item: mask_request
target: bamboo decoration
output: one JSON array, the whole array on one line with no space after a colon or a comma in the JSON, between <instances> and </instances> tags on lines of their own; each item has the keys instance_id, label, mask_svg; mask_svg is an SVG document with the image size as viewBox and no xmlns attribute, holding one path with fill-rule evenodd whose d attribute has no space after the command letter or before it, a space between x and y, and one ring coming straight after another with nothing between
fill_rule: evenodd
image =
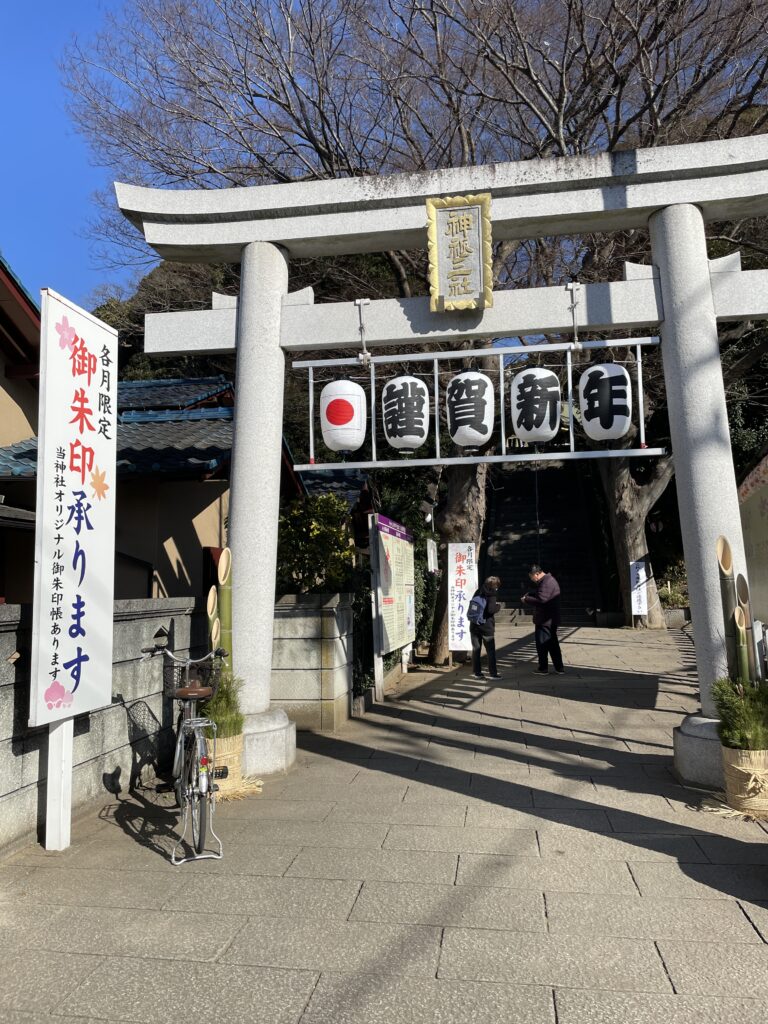
<instances>
[{"instance_id":1,"label":"bamboo decoration","mask_svg":"<svg viewBox=\"0 0 768 1024\"><path fill-rule=\"evenodd\" d=\"M739 573L736 583L736 588L738 607L743 611L747 641L747 649L749 669L749 680L757 682L757 667L750 597L748 584L744 576Z\"/></svg>"},{"instance_id":2,"label":"bamboo decoration","mask_svg":"<svg viewBox=\"0 0 768 1024\"><path fill-rule=\"evenodd\" d=\"M213 622L210 632L210 637L211 649L215 650L220 645L221 627L220 619L217 617Z\"/></svg>"},{"instance_id":3,"label":"bamboo decoration","mask_svg":"<svg viewBox=\"0 0 768 1024\"><path fill-rule=\"evenodd\" d=\"M737 671L737 681L745 686L749 684L750 677L749 673L748 640L744 612L741 607L737 607L733 614L733 619L736 637L736 647L738 668Z\"/></svg>"},{"instance_id":4,"label":"bamboo decoration","mask_svg":"<svg viewBox=\"0 0 768 1024\"><path fill-rule=\"evenodd\" d=\"M734 622L734 612L737 606L736 584L734 579L732 551L729 542L724 536L719 536L716 546L719 570L721 601L722 605L725 630L725 641L727 658L728 674L731 679L736 680L738 671L736 628Z\"/></svg>"},{"instance_id":5,"label":"bamboo decoration","mask_svg":"<svg viewBox=\"0 0 768 1024\"><path fill-rule=\"evenodd\" d=\"M222 663L227 669L232 667L232 615L231 582L232 557L231 551L228 547L222 550L218 566L218 608L220 623L220 644L228 652Z\"/></svg>"},{"instance_id":6,"label":"bamboo decoration","mask_svg":"<svg viewBox=\"0 0 768 1024\"><path fill-rule=\"evenodd\" d=\"M213 630L214 624L217 620L218 597L217 588L212 585L208 593L207 602L208 632L211 639L211 646L216 648L216 644L213 640Z\"/></svg>"}]
</instances>

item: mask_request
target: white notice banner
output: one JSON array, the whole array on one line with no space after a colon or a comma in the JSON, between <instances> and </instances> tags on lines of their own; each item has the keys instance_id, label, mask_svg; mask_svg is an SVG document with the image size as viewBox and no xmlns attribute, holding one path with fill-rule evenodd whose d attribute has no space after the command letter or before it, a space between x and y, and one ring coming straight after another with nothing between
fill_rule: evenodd
<instances>
[{"instance_id":1,"label":"white notice banner","mask_svg":"<svg viewBox=\"0 0 768 1024\"><path fill-rule=\"evenodd\" d=\"M448 607L449 651L471 650L470 625L466 617L469 601L478 587L477 566L475 556L475 545L471 543L453 543L448 545Z\"/></svg>"},{"instance_id":2,"label":"white notice banner","mask_svg":"<svg viewBox=\"0 0 768 1024\"><path fill-rule=\"evenodd\" d=\"M632 608L632 614L636 616L646 616L648 612L647 589L647 565L645 560L639 560L630 563L631 600Z\"/></svg>"},{"instance_id":3,"label":"white notice banner","mask_svg":"<svg viewBox=\"0 0 768 1024\"><path fill-rule=\"evenodd\" d=\"M41 307L40 388L37 475L37 498L30 725L37 727L111 704L114 573L117 377L117 332L50 290L43 290Z\"/></svg>"}]
</instances>

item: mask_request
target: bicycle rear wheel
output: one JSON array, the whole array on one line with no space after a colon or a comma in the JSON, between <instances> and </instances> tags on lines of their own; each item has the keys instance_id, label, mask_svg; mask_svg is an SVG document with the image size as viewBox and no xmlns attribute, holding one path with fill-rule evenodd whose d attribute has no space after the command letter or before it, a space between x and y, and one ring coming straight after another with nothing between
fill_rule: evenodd
<instances>
[{"instance_id":1,"label":"bicycle rear wheel","mask_svg":"<svg viewBox=\"0 0 768 1024\"><path fill-rule=\"evenodd\" d=\"M190 744L187 779L188 783L188 798L190 802L190 810L193 846L197 854L201 854L204 849L207 830L208 804L207 792L201 792L200 763L201 754L198 749L198 742L194 741Z\"/></svg>"}]
</instances>

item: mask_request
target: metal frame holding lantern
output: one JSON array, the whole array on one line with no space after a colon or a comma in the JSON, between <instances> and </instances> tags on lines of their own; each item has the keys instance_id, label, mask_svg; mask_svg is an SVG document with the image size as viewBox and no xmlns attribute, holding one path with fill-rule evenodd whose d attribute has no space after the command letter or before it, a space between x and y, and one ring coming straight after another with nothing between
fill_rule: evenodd
<instances>
[{"instance_id":1,"label":"metal frame holding lantern","mask_svg":"<svg viewBox=\"0 0 768 1024\"><path fill-rule=\"evenodd\" d=\"M646 446L645 436L642 350L659 345L658 337L642 338L524 346L498 346L488 349L402 355L369 356L368 389L352 380L338 379L327 382L320 393L319 414L322 440L327 449L347 455L360 449L370 439L371 459L345 462L348 469L373 469L403 465L402 458L379 458L380 436L396 453L410 455L406 463L413 466L659 456L666 454L666 448ZM331 469L338 464L315 459L315 371L333 371L360 366L359 359L342 359L293 361L293 369L308 370L309 464L296 466L297 471ZM634 361L636 401L629 372L617 362L588 363L574 382L573 353L601 349L614 353L631 352ZM495 371L461 370L442 385L440 367L445 361L474 358L487 367L489 362L498 362ZM425 374L431 382L410 374L377 381L377 370L404 363L432 364ZM634 420L637 424L637 447L628 448L577 448L577 439L605 443L628 435ZM560 359L564 386L555 370L534 366L520 368L520 361L541 354ZM446 454L441 449L440 425L443 402L448 432L459 454ZM507 447L511 439L537 446L533 454ZM432 433L434 455L412 457L427 441ZM539 447L557 441L559 434L563 440L552 452ZM492 439L498 422L498 438Z\"/></svg>"}]
</instances>

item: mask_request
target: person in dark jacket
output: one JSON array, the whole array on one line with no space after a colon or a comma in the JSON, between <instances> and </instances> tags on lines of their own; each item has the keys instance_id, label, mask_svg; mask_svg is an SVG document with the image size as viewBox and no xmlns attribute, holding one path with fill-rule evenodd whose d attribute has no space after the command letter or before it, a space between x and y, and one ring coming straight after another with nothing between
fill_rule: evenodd
<instances>
[{"instance_id":1,"label":"person in dark jacket","mask_svg":"<svg viewBox=\"0 0 768 1024\"><path fill-rule=\"evenodd\" d=\"M560 588L556 579L549 573L544 572L539 565L533 564L529 571L529 578L535 585L535 590L528 592L522 596L523 603L533 607L533 621L535 633L535 640L539 663L536 674L548 674L548 654L551 658L556 674L564 674L563 662L557 635L557 631L561 621L561 605Z\"/></svg>"},{"instance_id":2,"label":"person in dark jacket","mask_svg":"<svg viewBox=\"0 0 768 1024\"><path fill-rule=\"evenodd\" d=\"M481 667L481 650L484 643L488 660L488 676L492 679L501 679L497 671L495 641L495 622L494 617L500 607L496 599L496 595L501 585L501 579L496 576L489 576L473 595L485 597L486 603L483 623L470 623L470 634L472 649L473 679L485 679Z\"/></svg>"}]
</instances>

